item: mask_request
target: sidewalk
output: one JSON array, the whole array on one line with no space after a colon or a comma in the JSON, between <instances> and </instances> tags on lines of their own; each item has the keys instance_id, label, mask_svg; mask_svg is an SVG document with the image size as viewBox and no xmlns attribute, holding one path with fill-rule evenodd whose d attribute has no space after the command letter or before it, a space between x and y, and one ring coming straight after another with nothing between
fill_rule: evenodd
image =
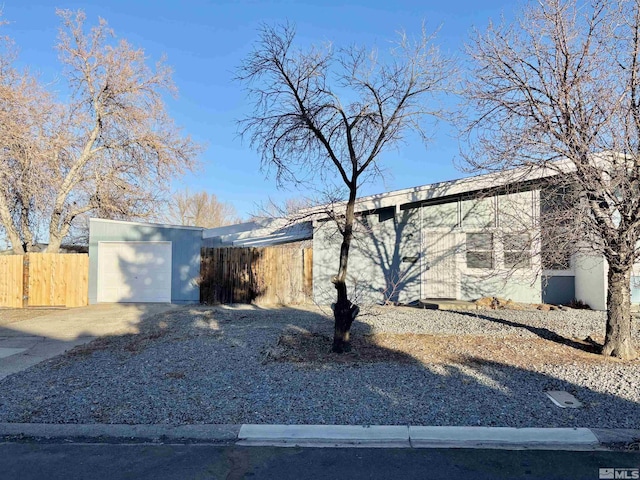
<instances>
[{"instance_id":1,"label":"sidewalk","mask_svg":"<svg viewBox=\"0 0 640 480\"><path fill-rule=\"evenodd\" d=\"M590 451L626 447L637 451L640 438L640 430L591 429L583 428L546 428L468 427L391 426L317 425L183 425L179 426L159 425L59 424L38 424L0 423L0 437L6 441L28 439L54 441L74 441L84 443L147 443L176 444L187 443L212 444L234 444L246 446L314 447L438 448L476 448Z\"/></svg>"},{"instance_id":2,"label":"sidewalk","mask_svg":"<svg viewBox=\"0 0 640 480\"><path fill-rule=\"evenodd\" d=\"M88 343L96 338L109 335L119 335L137 332L137 325L147 316L161 313L180 306L168 304L98 304L84 307L55 311L32 319L8 323L0 326L0 379L26 369L43 361L59 355L76 346Z\"/></svg>"}]
</instances>

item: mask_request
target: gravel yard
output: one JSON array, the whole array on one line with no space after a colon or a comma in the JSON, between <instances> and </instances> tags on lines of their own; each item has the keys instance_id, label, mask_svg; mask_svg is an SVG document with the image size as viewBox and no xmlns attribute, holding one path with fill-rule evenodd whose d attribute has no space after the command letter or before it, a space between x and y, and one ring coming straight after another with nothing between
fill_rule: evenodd
<instances>
[{"instance_id":1,"label":"gravel yard","mask_svg":"<svg viewBox=\"0 0 640 480\"><path fill-rule=\"evenodd\" d=\"M590 353L604 335L605 313L582 310L554 311L498 311L448 312L395 307L378 307L359 317L352 329L354 352L339 357L329 353L333 322L316 308L200 307L183 307L147 319L138 334L103 338L0 381L0 422L221 424L260 423L462 425L543 427L640 428L640 361L622 362ZM548 390L567 390L585 404L582 409L560 409L543 394ZM635 339L639 344L638 320L634 321Z\"/></svg>"}]
</instances>

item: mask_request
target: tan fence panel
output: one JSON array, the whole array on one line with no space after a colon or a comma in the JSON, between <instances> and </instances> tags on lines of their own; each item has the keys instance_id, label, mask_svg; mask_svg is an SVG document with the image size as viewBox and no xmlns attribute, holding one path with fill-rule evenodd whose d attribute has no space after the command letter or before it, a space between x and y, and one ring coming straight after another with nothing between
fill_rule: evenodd
<instances>
[{"instance_id":1,"label":"tan fence panel","mask_svg":"<svg viewBox=\"0 0 640 480\"><path fill-rule=\"evenodd\" d=\"M29 253L28 258L29 277L28 286L28 306L62 306L71 307L84 306L88 304L88 255L81 254Z\"/></svg>"},{"instance_id":2,"label":"tan fence panel","mask_svg":"<svg viewBox=\"0 0 640 480\"><path fill-rule=\"evenodd\" d=\"M0 258L0 307L21 308L23 305L23 267L24 257L21 255L2 255Z\"/></svg>"},{"instance_id":3,"label":"tan fence panel","mask_svg":"<svg viewBox=\"0 0 640 480\"><path fill-rule=\"evenodd\" d=\"M202 248L202 261L200 291L201 295L201 302L210 304L223 303L301 304L311 302L312 273L311 249L289 245L282 247L247 248Z\"/></svg>"},{"instance_id":4,"label":"tan fence panel","mask_svg":"<svg viewBox=\"0 0 640 480\"><path fill-rule=\"evenodd\" d=\"M68 256L65 275L67 279L65 299L66 298L66 307L76 307L88 305L89 273L89 255L75 254Z\"/></svg>"},{"instance_id":5,"label":"tan fence panel","mask_svg":"<svg viewBox=\"0 0 640 480\"><path fill-rule=\"evenodd\" d=\"M28 267L29 271L28 288L27 296L28 296L28 306L63 306L63 304L57 304L51 300L52 290L51 286L52 268L52 254L41 253L43 254L27 254Z\"/></svg>"},{"instance_id":6,"label":"tan fence panel","mask_svg":"<svg viewBox=\"0 0 640 480\"><path fill-rule=\"evenodd\" d=\"M304 260L304 293L309 299L313 298L313 248L306 248L303 250Z\"/></svg>"}]
</instances>

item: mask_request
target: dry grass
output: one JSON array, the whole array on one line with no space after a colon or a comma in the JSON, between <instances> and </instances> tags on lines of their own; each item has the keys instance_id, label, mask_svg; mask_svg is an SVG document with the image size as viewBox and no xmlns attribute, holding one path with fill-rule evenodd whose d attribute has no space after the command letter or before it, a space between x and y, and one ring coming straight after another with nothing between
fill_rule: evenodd
<instances>
[{"instance_id":1,"label":"dry grass","mask_svg":"<svg viewBox=\"0 0 640 480\"><path fill-rule=\"evenodd\" d=\"M147 333L133 334L128 334L123 336L107 337L98 338L87 344L80 345L75 347L66 353L66 357L85 357L99 351L112 350L118 350L132 354L139 354L147 348L155 343L155 341L165 336L169 330L165 329L159 329Z\"/></svg>"},{"instance_id":2,"label":"dry grass","mask_svg":"<svg viewBox=\"0 0 640 480\"><path fill-rule=\"evenodd\" d=\"M98 338L86 344L79 345L70 350L66 352L64 357L59 358L70 357L86 357L98 351L109 350L112 346L112 342L110 337L101 337L103 338Z\"/></svg>"},{"instance_id":3,"label":"dry grass","mask_svg":"<svg viewBox=\"0 0 640 480\"><path fill-rule=\"evenodd\" d=\"M265 351L265 361L304 363L372 363L379 362L437 364L462 363L499 363L524 368L547 364L571 364L575 362L593 364L622 361L613 358L600 356L597 352L603 339L565 339L564 343L540 338L503 337L495 338L487 336L471 335L392 334L388 333L361 336L352 339L352 351L341 356L330 353L331 338L322 334L303 332L292 332L281 335L276 346Z\"/></svg>"},{"instance_id":4,"label":"dry grass","mask_svg":"<svg viewBox=\"0 0 640 480\"><path fill-rule=\"evenodd\" d=\"M131 335L131 340L125 344L124 348L127 352L137 354L143 351L151 345L158 339L166 335L167 331L165 330L158 330L145 334L141 334Z\"/></svg>"}]
</instances>

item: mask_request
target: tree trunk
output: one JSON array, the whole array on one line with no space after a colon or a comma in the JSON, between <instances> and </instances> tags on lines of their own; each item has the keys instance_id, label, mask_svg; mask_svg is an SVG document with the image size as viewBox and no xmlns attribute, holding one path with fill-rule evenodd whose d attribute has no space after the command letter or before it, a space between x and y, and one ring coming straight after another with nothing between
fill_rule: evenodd
<instances>
[{"instance_id":1,"label":"tree trunk","mask_svg":"<svg viewBox=\"0 0 640 480\"><path fill-rule=\"evenodd\" d=\"M48 253L58 253L60 249L61 245L62 239L59 235L53 234L53 236L50 232L50 236L48 245L46 249L47 254Z\"/></svg>"},{"instance_id":2,"label":"tree trunk","mask_svg":"<svg viewBox=\"0 0 640 480\"><path fill-rule=\"evenodd\" d=\"M7 237L11 245L13 253L17 255L23 255L25 252L24 246L19 234L15 226L6 202L4 197L0 197L0 223L4 228Z\"/></svg>"},{"instance_id":3,"label":"tree trunk","mask_svg":"<svg viewBox=\"0 0 640 480\"><path fill-rule=\"evenodd\" d=\"M634 348L633 344L632 329L632 319L630 309L631 303L630 286L631 268L624 267L620 268L614 268L610 265L608 276L607 317L606 334L604 346L602 351L603 355L612 356L626 360L630 360L637 357L637 353Z\"/></svg>"},{"instance_id":4,"label":"tree trunk","mask_svg":"<svg viewBox=\"0 0 640 480\"><path fill-rule=\"evenodd\" d=\"M19 236L12 227L11 229L5 228L6 233L12 248L13 254L18 255L25 255L26 251L22 242Z\"/></svg>"},{"instance_id":5,"label":"tree trunk","mask_svg":"<svg viewBox=\"0 0 640 480\"><path fill-rule=\"evenodd\" d=\"M46 250L47 253L59 253L62 242L66 234L64 228L57 227L61 221L61 216L59 215L53 214L50 221L49 232L49 241Z\"/></svg>"},{"instance_id":6,"label":"tree trunk","mask_svg":"<svg viewBox=\"0 0 640 480\"><path fill-rule=\"evenodd\" d=\"M350 336L350 329L354 318L351 308L352 304L347 297L347 291L345 282L336 282L335 285L338 299L334 307L334 335L332 351L336 353L342 353L351 351Z\"/></svg>"},{"instance_id":7,"label":"tree trunk","mask_svg":"<svg viewBox=\"0 0 640 480\"><path fill-rule=\"evenodd\" d=\"M342 353L351 351L350 334L350 329L353 322L359 312L359 307L351 302L348 298L346 284L346 279L350 246L353 235L353 227L356 192L356 188L351 188L349 199L347 203L345 215L345 225L342 233L343 237L341 245L338 274L332 280L337 292L337 300L334 306L334 337L332 349L333 353Z\"/></svg>"}]
</instances>

